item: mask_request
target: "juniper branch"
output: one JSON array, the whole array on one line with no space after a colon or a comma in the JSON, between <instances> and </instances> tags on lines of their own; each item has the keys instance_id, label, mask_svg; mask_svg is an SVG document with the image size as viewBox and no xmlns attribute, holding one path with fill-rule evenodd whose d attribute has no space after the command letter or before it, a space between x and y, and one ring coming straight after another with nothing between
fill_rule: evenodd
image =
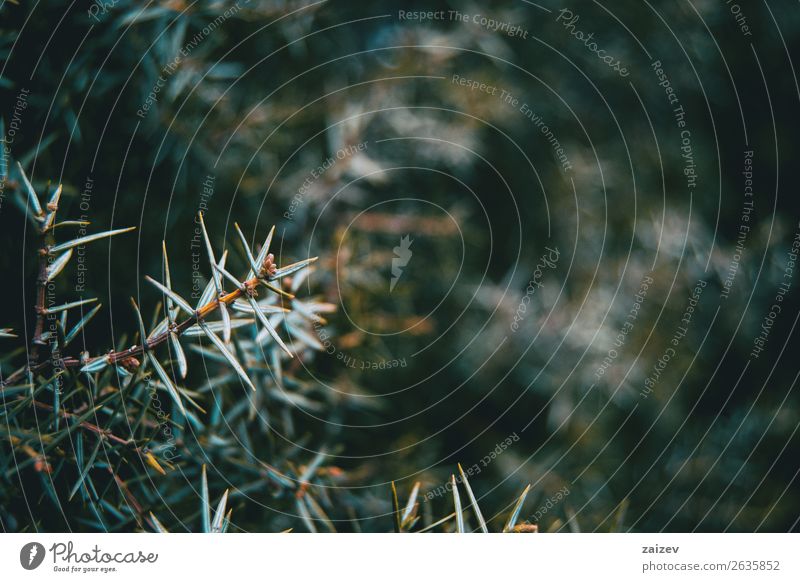
<instances>
[{"instance_id":1,"label":"juniper branch","mask_svg":"<svg viewBox=\"0 0 800 582\"><path fill-rule=\"evenodd\" d=\"M64 360L64 365L68 367L83 366L104 358L111 364L124 363L130 358L140 356L168 340L171 333L174 333L180 337L187 329L199 323L218 310L222 304L227 305L233 304L235 300L245 295L252 297L256 295L256 289L260 279L258 275L242 283L241 287L213 299L199 308L189 317L149 339L144 341L142 345L135 345L123 350L111 352L103 356L97 356L82 362L75 359ZM274 255L268 254L261 268L267 272L275 273Z\"/></svg>"}]
</instances>

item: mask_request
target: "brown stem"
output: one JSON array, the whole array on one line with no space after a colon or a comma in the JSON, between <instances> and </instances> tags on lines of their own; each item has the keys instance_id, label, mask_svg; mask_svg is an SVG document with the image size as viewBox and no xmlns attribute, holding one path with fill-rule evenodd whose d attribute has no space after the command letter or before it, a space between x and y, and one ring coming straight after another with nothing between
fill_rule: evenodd
<instances>
[{"instance_id":1,"label":"brown stem","mask_svg":"<svg viewBox=\"0 0 800 582\"><path fill-rule=\"evenodd\" d=\"M147 521L148 525L153 526L152 522L144 513L142 506L130 490L126 482L121 479L113 470L110 466L108 470L112 476L120 490L122 491L125 496L127 501L136 514L135 518L139 526L142 527L143 521Z\"/></svg>"},{"instance_id":2,"label":"brown stem","mask_svg":"<svg viewBox=\"0 0 800 582\"><path fill-rule=\"evenodd\" d=\"M39 250L39 262L38 273L36 283L36 301L35 306L36 320L29 365L33 368L38 362L40 347L46 344L42 340L44 329L46 310L45 302L46 297L48 258L47 232L42 230L41 234L43 247Z\"/></svg>"},{"instance_id":3,"label":"brown stem","mask_svg":"<svg viewBox=\"0 0 800 582\"><path fill-rule=\"evenodd\" d=\"M241 289L236 289L202 306L192 315L173 328L161 333L146 341L146 350L150 350L164 342L169 338L169 334L173 332L180 336L190 327L203 319L218 309L221 302L227 305L232 303L244 293ZM107 358L111 364L115 364L125 359L142 355L145 350L145 346L135 345L126 349L91 358L87 361L82 361L78 358L70 357L63 358L59 363L64 367L82 367L87 364L102 358ZM27 369L23 368L10 375L1 385L6 386L12 385L24 376ZM46 366L48 362L32 363L29 367L31 371L36 371ZM251 288L257 284L258 279L254 278L244 283L245 288Z\"/></svg>"},{"instance_id":4,"label":"brown stem","mask_svg":"<svg viewBox=\"0 0 800 582\"><path fill-rule=\"evenodd\" d=\"M81 421L79 426L97 435L102 438L106 438L111 441L128 446L133 444L131 440L127 440L117 436L112 433L86 421ZM32 400L33 405L41 409L52 412L54 408L48 404L40 402L36 400ZM69 412L65 410L60 410L60 415L66 420L73 418L77 418L78 415ZM141 455L142 451L134 445L132 449Z\"/></svg>"},{"instance_id":5,"label":"brown stem","mask_svg":"<svg viewBox=\"0 0 800 582\"><path fill-rule=\"evenodd\" d=\"M85 365L90 362L103 358L108 359L110 363L115 364L127 358L143 355L145 349L150 350L167 340L170 334L174 332L179 336L183 334L185 330L194 325L218 309L221 303L228 305L232 303L244 293L241 289L237 289L213 300L201 307L192 315L174 327L159 334L146 341L144 346L133 346L127 349L92 358L87 362L79 362L73 363L71 359L64 362L65 366ZM259 281L255 278L245 283L245 286L254 285Z\"/></svg>"},{"instance_id":6,"label":"brown stem","mask_svg":"<svg viewBox=\"0 0 800 582\"><path fill-rule=\"evenodd\" d=\"M274 274L275 268L271 253L265 260L258 274L254 277L242 283L241 287L212 300L199 308L195 312L180 323L171 327L148 340L144 340L144 344L131 346L130 348L83 360L73 357L62 357L59 362L63 368L81 367L100 359L107 359L110 364L120 363L127 359L142 355L167 340L172 332L180 336L190 327L201 321L219 308L220 304L230 305L245 293L252 295L263 277ZM45 246L40 252L40 267L37 282L37 321L31 360L28 367L17 370L4 381L0 382L0 387L12 385L23 377L27 371L35 372L47 366L49 361L38 363L38 347L43 344L41 337L47 312L44 304L47 279L49 248L44 237ZM42 230L43 237L47 236L47 230Z\"/></svg>"}]
</instances>

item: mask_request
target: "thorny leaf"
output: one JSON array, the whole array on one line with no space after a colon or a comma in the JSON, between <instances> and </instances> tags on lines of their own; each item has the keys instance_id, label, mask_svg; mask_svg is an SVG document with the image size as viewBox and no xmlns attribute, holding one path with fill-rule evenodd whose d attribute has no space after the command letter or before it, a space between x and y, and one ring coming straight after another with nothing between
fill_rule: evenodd
<instances>
[{"instance_id":1,"label":"thorny leaf","mask_svg":"<svg viewBox=\"0 0 800 582\"><path fill-rule=\"evenodd\" d=\"M313 257L302 260L285 267L280 268L268 278L271 282L291 274L304 268L319 259L317 257Z\"/></svg>"},{"instance_id":2,"label":"thorny leaf","mask_svg":"<svg viewBox=\"0 0 800 582\"><path fill-rule=\"evenodd\" d=\"M465 533L465 528L463 514L455 476L451 474L451 486L453 495L454 507L456 517L457 533Z\"/></svg>"},{"instance_id":3,"label":"thorny leaf","mask_svg":"<svg viewBox=\"0 0 800 582\"><path fill-rule=\"evenodd\" d=\"M146 280L155 286L164 293L165 297L174 302L185 312L189 315L194 315L195 311L189 304L189 303L177 294L167 287L163 285L149 276L145 276Z\"/></svg>"},{"instance_id":4,"label":"thorny leaf","mask_svg":"<svg viewBox=\"0 0 800 582\"><path fill-rule=\"evenodd\" d=\"M182 414L186 415L186 411L178 391L167 373L152 352L148 351L146 355L148 359L153 366L160 380L165 386L173 401L176 403Z\"/></svg>"},{"instance_id":5,"label":"thorny leaf","mask_svg":"<svg viewBox=\"0 0 800 582\"><path fill-rule=\"evenodd\" d=\"M180 377L185 379L188 373L188 363L183 349L180 342L177 333L171 332L169 336L170 340L170 344L177 360Z\"/></svg>"},{"instance_id":6,"label":"thorny leaf","mask_svg":"<svg viewBox=\"0 0 800 582\"><path fill-rule=\"evenodd\" d=\"M80 372L89 374L98 372L102 370L110 364L110 363L107 357L101 357L93 360L84 365L80 370Z\"/></svg>"},{"instance_id":7,"label":"thorny leaf","mask_svg":"<svg viewBox=\"0 0 800 582\"><path fill-rule=\"evenodd\" d=\"M239 237L241 242L250 266L250 275L248 279L253 277L256 272L260 269L260 265L256 261L252 254L246 239L239 226L238 223L234 223L235 229Z\"/></svg>"},{"instance_id":8,"label":"thorny leaf","mask_svg":"<svg viewBox=\"0 0 800 582\"><path fill-rule=\"evenodd\" d=\"M392 511L393 521L395 533L400 533L402 530L401 519L397 492L395 483L394 481L391 482L392 496Z\"/></svg>"},{"instance_id":9,"label":"thorny leaf","mask_svg":"<svg viewBox=\"0 0 800 582\"><path fill-rule=\"evenodd\" d=\"M245 371L234 355L230 352L222 340L210 329L206 323L201 321L199 324L201 328L206 335L228 361L240 377L245 384L255 391L255 387Z\"/></svg>"},{"instance_id":10,"label":"thorny leaf","mask_svg":"<svg viewBox=\"0 0 800 582\"><path fill-rule=\"evenodd\" d=\"M169 530L166 529L156 517L152 512L149 513L150 517L153 523L154 527L158 533L169 533Z\"/></svg>"},{"instance_id":11,"label":"thorny leaf","mask_svg":"<svg viewBox=\"0 0 800 582\"><path fill-rule=\"evenodd\" d=\"M253 298L249 297L247 298L257 318L276 342L290 357L295 357L280 337L276 330L269 321L260 309L258 305Z\"/></svg>"},{"instance_id":12,"label":"thorny leaf","mask_svg":"<svg viewBox=\"0 0 800 582\"><path fill-rule=\"evenodd\" d=\"M187 328L182 335L185 337L196 337L205 335L205 333L198 323ZM230 324L232 329L237 329L246 325L253 324L256 320L249 318L238 318L236 319L231 319ZM210 330L216 333L223 331L225 323L216 321L218 322L205 322L205 326Z\"/></svg>"},{"instance_id":13,"label":"thorny leaf","mask_svg":"<svg viewBox=\"0 0 800 582\"><path fill-rule=\"evenodd\" d=\"M265 241L260 250L255 260L256 269L250 271L248 275L248 279L253 278L258 272L266 259L270 249L271 243L275 229L274 225L270 230Z\"/></svg>"},{"instance_id":14,"label":"thorny leaf","mask_svg":"<svg viewBox=\"0 0 800 582\"><path fill-rule=\"evenodd\" d=\"M80 321L67 333L64 343L65 347L71 343L83 329L99 311L103 304L97 304L91 311L82 317Z\"/></svg>"},{"instance_id":15,"label":"thorny leaf","mask_svg":"<svg viewBox=\"0 0 800 582\"><path fill-rule=\"evenodd\" d=\"M197 305L197 309L210 303L216 297L216 286L213 279L209 281L199 299ZM224 251L222 256L218 264L223 267L225 266L228 252Z\"/></svg>"},{"instance_id":16,"label":"thorny leaf","mask_svg":"<svg viewBox=\"0 0 800 582\"><path fill-rule=\"evenodd\" d=\"M40 221L43 219L43 211L39 199L20 162L16 162L28 197L28 202L30 207L33 211L35 218Z\"/></svg>"},{"instance_id":17,"label":"thorny leaf","mask_svg":"<svg viewBox=\"0 0 800 582\"><path fill-rule=\"evenodd\" d=\"M296 498L295 500L297 509L303 522L311 533L317 533L317 529L314 524L307 508L305 504L302 499Z\"/></svg>"},{"instance_id":18,"label":"thorny leaf","mask_svg":"<svg viewBox=\"0 0 800 582\"><path fill-rule=\"evenodd\" d=\"M481 513L475 496L468 481L467 476L459 462L458 467L462 481L468 494L474 512L483 533L489 533L486 523Z\"/></svg>"},{"instance_id":19,"label":"thorny leaf","mask_svg":"<svg viewBox=\"0 0 800 582\"><path fill-rule=\"evenodd\" d=\"M45 313L52 314L84 305L97 301L97 298L91 298L89 299L81 300L68 303L64 304L54 307L49 307L45 309Z\"/></svg>"},{"instance_id":20,"label":"thorny leaf","mask_svg":"<svg viewBox=\"0 0 800 582\"><path fill-rule=\"evenodd\" d=\"M211 524L211 533L222 533L223 529L225 513L229 491L227 488L217 506L214 518Z\"/></svg>"},{"instance_id":21,"label":"thorny leaf","mask_svg":"<svg viewBox=\"0 0 800 582\"><path fill-rule=\"evenodd\" d=\"M210 239L204 221L203 212L198 213L201 228L212 272L212 279L214 283L216 292L218 297L222 295L223 291L223 287L220 274L217 269L218 265L216 261ZM226 343L230 342L231 333L230 318L227 307L224 303L220 302L219 307L224 325L223 332L223 338Z\"/></svg>"},{"instance_id":22,"label":"thorny leaf","mask_svg":"<svg viewBox=\"0 0 800 582\"><path fill-rule=\"evenodd\" d=\"M86 236L67 242L50 247L48 250L51 254L56 254L75 247L84 245L97 240L114 236L134 230L137 227L130 227L126 228L108 231Z\"/></svg>"},{"instance_id":23,"label":"thorny leaf","mask_svg":"<svg viewBox=\"0 0 800 582\"><path fill-rule=\"evenodd\" d=\"M513 529L519 516L521 510L525 499L531 487L529 484L524 490L516 502L512 511L503 529L503 533L511 532Z\"/></svg>"},{"instance_id":24,"label":"thorny leaf","mask_svg":"<svg viewBox=\"0 0 800 582\"><path fill-rule=\"evenodd\" d=\"M413 488L403 513L401 517L401 523L404 524L407 522L412 515L414 511L417 497L421 486L421 482L416 482Z\"/></svg>"},{"instance_id":25,"label":"thorny leaf","mask_svg":"<svg viewBox=\"0 0 800 582\"><path fill-rule=\"evenodd\" d=\"M52 281L63 269L71 258L73 250L69 249L57 258L47 267L46 280L48 282Z\"/></svg>"},{"instance_id":26,"label":"thorny leaf","mask_svg":"<svg viewBox=\"0 0 800 582\"><path fill-rule=\"evenodd\" d=\"M201 514L203 530L206 534L211 532L211 518L210 513L211 509L208 485L206 464L203 463L201 473Z\"/></svg>"},{"instance_id":27,"label":"thorny leaf","mask_svg":"<svg viewBox=\"0 0 800 582\"><path fill-rule=\"evenodd\" d=\"M48 213L45 218L43 226L43 230L47 230L53 226L62 192L62 185L59 185L53 193L47 204Z\"/></svg>"},{"instance_id":28,"label":"thorny leaf","mask_svg":"<svg viewBox=\"0 0 800 582\"><path fill-rule=\"evenodd\" d=\"M230 307L235 311L245 313L253 314L256 312L256 308L249 302L237 299ZM268 314L270 315L280 313L289 313L291 310L275 305L265 305L257 303L257 310L264 314Z\"/></svg>"}]
</instances>

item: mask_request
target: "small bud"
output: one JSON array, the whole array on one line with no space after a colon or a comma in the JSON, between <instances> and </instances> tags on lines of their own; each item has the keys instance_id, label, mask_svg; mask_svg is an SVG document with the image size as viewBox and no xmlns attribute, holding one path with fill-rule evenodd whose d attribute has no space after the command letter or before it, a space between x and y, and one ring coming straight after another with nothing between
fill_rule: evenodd
<instances>
[{"instance_id":1,"label":"small bud","mask_svg":"<svg viewBox=\"0 0 800 582\"><path fill-rule=\"evenodd\" d=\"M267 278L272 276L277 272L277 267L274 263L274 255L271 253L269 253L264 260L261 266L259 273L259 278Z\"/></svg>"},{"instance_id":2,"label":"small bud","mask_svg":"<svg viewBox=\"0 0 800 582\"><path fill-rule=\"evenodd\" d=\"M137 370L141 364L139 360L133 356L129 356L124 358L119 362L121 366L125 369L130 372L135 372L136 368Z\"/></svg>"},{"instance_id":3,"label":"small bud","mask_svg":"<svg viewBox=\"0 0 800 582\"><path fill-rule=\"evenodd\" d=\"M248 296L254 298L258 296L257 287L257 282L254 280L244 282L244 290Z\"/></svg>"},{"instance_id":4,"label":"small bud","mask_svg":"<svg viewBox=\"0 0 800 582\"><path fill-rule=\"evenodd\" d=\"M52 467L46 459L42 457L38 457L35 461L34 467L35 471L42 473L48 474L52 474Z\"/></svg>"}]
</instances>

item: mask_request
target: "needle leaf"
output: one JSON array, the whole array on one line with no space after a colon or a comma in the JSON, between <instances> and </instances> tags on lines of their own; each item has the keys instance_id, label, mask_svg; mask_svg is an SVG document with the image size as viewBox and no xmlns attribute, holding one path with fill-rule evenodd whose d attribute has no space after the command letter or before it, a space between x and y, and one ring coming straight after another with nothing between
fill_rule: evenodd
<instances>
[{"instance_id":1,"label":"needle leaf","mask_svg":"<svg viewBox=\"0 0 800 582\"><path fill-rule=\"evenodd\" d=\"M265 241L260 250L258 255L255 260L256 266L257 268L249 273L248 278L249 279L253 277L257 274L264 262L269 252L271 244L275 229L274 225L270 230Z\"/></svg>"},{"instance_id":2,"label":"needle leaf","mask_svg":"<svg viewBox=\"0 0 800 582\"><path fill-rule=\"evenodd\" d=\"M201 511L203 530L206 534L211 532L211 516L210 514L211 508L207 476L207 469L205 464L203 463L201 475L201 499L202 507Z\"/></svg>"},{"instance_id":3,"label":"needle leaf","mask_svg":"<svg viewBox=\"0 0 800 582\"><path fill-rule=\"evenodd\" d=\"M259 272L260 266L256 262L256 260L253 256L246 239L239 226L238 223L234 223L235 229L240 239L251 269L251 273ZM254 275L252 275L247 278L250 278Z\"/></svg>"},{"instance_id":4,"label":"needle leaf","mask_svg":"<svg viewBox=\"0 0 800 582\"><path fill-rule=\"evenodd\" d=\"M51 314L56 313L84 305L97 301L97 297L88 299L71 302L54 307L50 307L45 309L45 313Z\"/></svg>"},{"instance_id":5,"label":"needle leaf","mask_svg":"<svg viewBox=\"0 0 800 582\"><path fill-rule=\"evenodd\" d=\"M290 357L295 357L280 337L276 330L259 308L259 307L253 298L249 297L247 298L257 318L276 342Z\"/></svg>"},{"instance_id":6,"label":"needle leaf","mask_svg":"<svg viewBox=\"0 0 800 582\"><path fill-rule=\"evenodd\" d=\"M37 220L42 220L43 216L43 211L39 199L22 166L18 161L17 164L28 198L29 204L32 209Z\"/></svg>"},{"instance_id":7,"label":"needle leaf","mask_svg":"<svg viewBox=\"0 0 800 582\"><path fill-rule=\"evenodd\" d=\"M465 527L461 503L456 481L455 476L451 474L451 485L454 503L454 509L456 518L457 533L465 533Z\"/></svg>"},{"instance_id":8,"label":"needle leaf","mask_svg":"<svg viewBox=\"0 0 800 582\"><path fill-rule=\"evenodd\" d=\"M129 227L121 229L107 231L83 237L64 243L50 247L49 252L52 253L59 253L75 247L80 246L105 238L132 231L137 227Z\"/></svg>"},{"instance_id":9,"label":"needle leaf","mask_svg":"<svg viewBox=\"0 0 800 582\"><path fill-rule=\"evenodd\" d=\"M304 268L319 259L317 257L313 257L311 258L305 259L284 267L278 268L273 275L269 277L270 282L276 280L300 270Z\"/></svg>"},{"instance_id":10,"label":"needle leaf","mask_svg":"<svg viewBox=\"0 0 800 582\"><path fill-rule=\"evenodd\" d=\"M392 511L394 527L395 533L400 533L402 530L401 520L399 506L398 497L395 483L393 480L391 483L392 495Z\"/></svg>"},{"instance_id":11,"label":"needle leaf","mask_svg":"<svg viewBox=\"0 0 800 582\"><path fill-rule=\"evenodd\" d=\"M170 289L149 276L145 276L146 280L158 288L170 300L171 300L189 315L194 315L195 311L186 300Z\"/></svg>"},{"instance_id":12,"label":"needle leaf","mask_svg":"<svg viewBox=\"0 0 800 582\"><path fill-rule=\"evenodd\" d=\"M183 415L186 416L186 411L178 391L166 371L152 352L148 351L146 355L148 359L153 366L159 378L166 388L170 396L177 405Z\"/></svg>"},{"instance_id":13,"label":"needle leaf","mask_svg":"<svg viewBox=\"0 0 800 582\"><path fill-rule=\"evenodd\" d=\"M525 499L529 491L531 486L529 484L524 490L518 499L502 531L505 533L511 532L513 529L519 516L521 510Z\"/></svg>"},{"instance_id":14,"label":"needle leaf","mask_svg":"<svg viewBox=\"0 0 800 582\"><path fill-rule=\"evenodd\" d=\"M75 339L82 330L98 312L102 306L102 304L98 304L77 323L67 334L64 343L65 347Z\"/></svg>"},{"instance_id":15,"label":"needle leaf","mask_svg":"<svg viewBox=\"0 0 800 582\"><path fill-rule=\"evenodd\" d=\"M226 489L218 504L211 526L211 533L221 533L223 528L223 523L225 516L225 511L227 504L228 495L229 491Z\"/></svg>"},{"instance_id":16,"label":"needle leaf","mask_svg":"<svg viewBox=\"0 0 800 582\"><path fill-rule=\"evenodd\" d=\"M243 368L221 339L212 331L211 331L206 323L201 321L199 324L201 328L206 335L212 342L231 365L243 381L255 392L255 387Z\"/></svg>"},{"instance_id":17,"label":"needle leaf","mask_svg":"<svg viewBox=\"0 0 800 582\"><path fill-rule=\"evenodd\" d=\"M474 512L483 533L489 533L486 523L479 509L477 501L469 483L465 472L459 462L458 467L462 481L467 491Z\"/></svg>"},{"instance_id":18,"label":"needle leaf","mask_svg":"<svg viewBox=\"0 0 800 582\"><path fill-rule=\"evenodd\" d=\"M64 268L70 260L73 251L70 249L65 252L55 259L47 268L47 273L46 278L47 282L52 281Z\"/></svg>"}]
</instances>

